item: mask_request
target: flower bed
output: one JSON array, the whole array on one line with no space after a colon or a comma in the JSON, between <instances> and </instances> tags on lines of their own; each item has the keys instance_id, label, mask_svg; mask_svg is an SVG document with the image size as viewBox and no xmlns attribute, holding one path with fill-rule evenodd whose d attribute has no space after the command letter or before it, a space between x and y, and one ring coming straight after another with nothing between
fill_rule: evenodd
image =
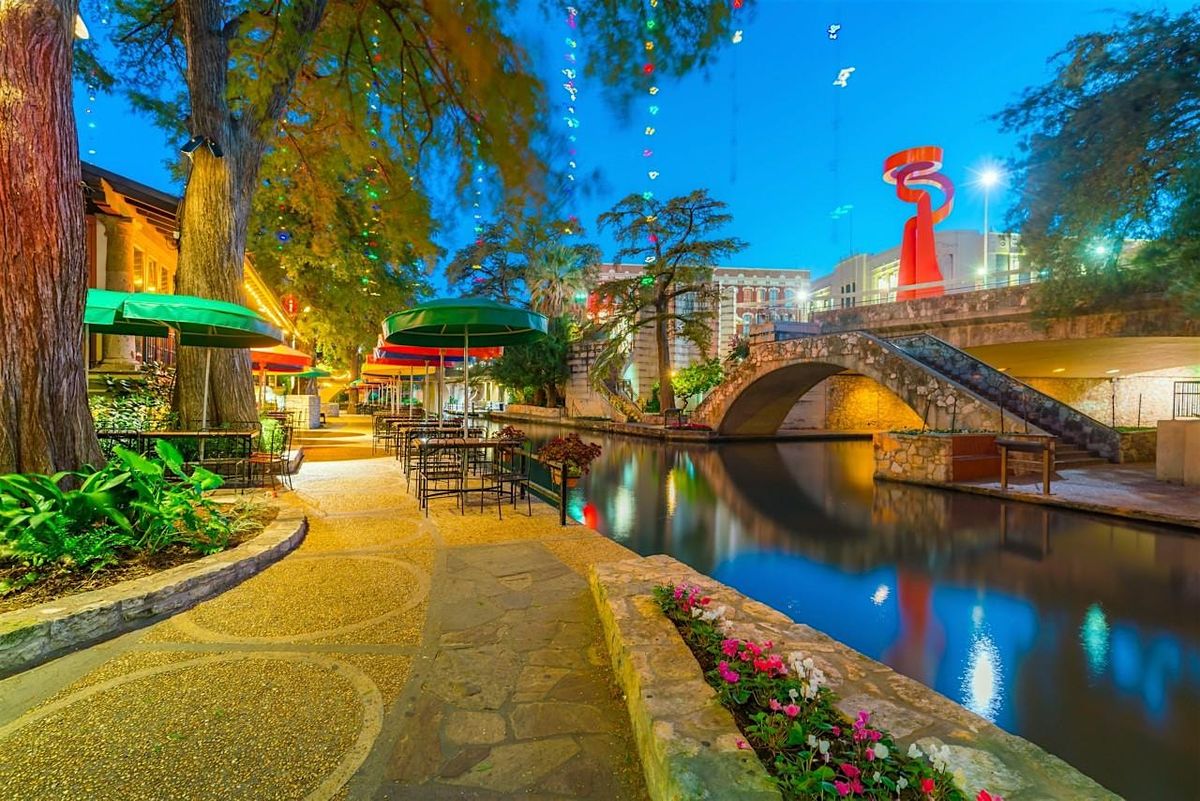
<instances>
[{"instance_id":1,"label":"flower bed","mask_svg":"<svg viewBox=\"0 0 1200 801\"><path fill-rule=\"evenodd\" d=\"M785 799L863 798L926 801L964 801L967 797L947 772L947 755L936 752L926 755L915 744L903 753L889 733L871 724L871 711L862 710L850 721L835 706L836 697L826 685L826 677L811 657L794 651L784 656L775 653L772 641L757 642L725 636L727 608L716 604L693 585L658 585L654 591L656 600L693 652L723 705L732 712L746 740L738 745L753 749L776 781ZM1003 801L982 789L976 801Z\"/></svg>"}]
</instances>

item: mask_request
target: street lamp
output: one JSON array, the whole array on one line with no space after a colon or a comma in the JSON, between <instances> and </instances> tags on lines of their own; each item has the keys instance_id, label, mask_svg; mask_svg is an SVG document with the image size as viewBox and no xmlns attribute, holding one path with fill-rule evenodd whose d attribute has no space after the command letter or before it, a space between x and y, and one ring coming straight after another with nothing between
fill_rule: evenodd
<instances>
[{"instance_id":1,"label":"street lamp","mask_svg":"<svg viewBox=\"0 0 1200 801\"><path fill-rule=\"evenodd\" d=\"M990 266L988 262L989 254L989 234L990 230L989 219L989 209L990 191L1002 181L1002 173L996 167L987 167L978 174L976 183L983 189L984 204L983 209L983 275L985 287L987 282L987 275L990 270Z\"/></svg>"}]
</instances>

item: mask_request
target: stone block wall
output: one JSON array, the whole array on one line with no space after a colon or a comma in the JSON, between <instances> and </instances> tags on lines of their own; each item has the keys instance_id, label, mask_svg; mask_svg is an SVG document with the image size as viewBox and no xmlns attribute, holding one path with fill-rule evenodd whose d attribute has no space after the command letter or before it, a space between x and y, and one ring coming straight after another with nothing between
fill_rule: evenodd
<instances>
[{"instance_id":1,"label":"stone block wall","mask_svg":"<svg viewBox=\"0 0 1200 801\"><path fill-rule=\"evenodd\" d=\"M951 434L882 432L874 434L873 443L876 477L903 480L946 482L968 480L998 476L999 458L995 445L996 434L986 433Z\"/></svg>"},{"instance_id":2,"label":"stone block wall","mask_svg":"<svg viewBox=\"0 0 1200 801\"><path fill-rule=\"evenodd\" d=\"M1145 431L1125 432L1120 433L1120 450L1119 463L1154 462L1156 458L1158 435L1158 430L1153 429Z\"/></svg>"},{"instance_id":3,"label":"stone block wall","mask_svg":"<svg viewBox=\"0 0 1200 801\"><path fill-rule=\"evenodd\" d=\"M919 428L922 420L902 399L882 385L866 376L842 374L831 377L821 382L799 399L780 428L781 432L801 430L862 431Z\"/></svg>"},{"instance_id":4,"label":"stone block wall","mask_svg":"<svg viewBox=\"0 0 1200 801\"><path fill-rule=\"evenodd\" d=\"M1023 377L1021 380L1040 391L1107 425L1114 426L1152 426L1159 420L1172 418L1173 383L1178 380L1195 380L1195 376L1178 374L1174 371L1161 371L1150 374L1115 378L1098 378Z\"/></svg>"},{"instance_id":5,"label":"stone block wall","mask_svg":"<svg viewBox=\"0 0 1200 801\"><path fill-rule=\"evenodd\" d=\"M506 412L510 414L550 419L558 419L562 417L564 410L559 407L544 407L520 404L508 404L505 408Z\"/></svg>"}]
</instances>

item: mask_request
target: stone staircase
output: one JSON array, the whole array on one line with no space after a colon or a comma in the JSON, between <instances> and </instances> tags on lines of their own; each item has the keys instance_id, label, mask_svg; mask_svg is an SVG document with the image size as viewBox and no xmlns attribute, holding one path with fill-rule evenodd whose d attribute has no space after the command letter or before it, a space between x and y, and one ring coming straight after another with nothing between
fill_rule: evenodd
<instances>
[{"instance_id":1,"label":"stone staircase","mask_svg":"<svg viewBox=\"0 0 1200 801\"><path fill-rule=\"evenodd\" d=\"M932 335L923 333L890 338L886 342L918 362L969 389L999 407L1005 412L1057 437L1056 468L1072 468L1118 460L1120 450L1120 436L1117 431L1065 404L994 368Z\"/></svg>"}]
</instances>

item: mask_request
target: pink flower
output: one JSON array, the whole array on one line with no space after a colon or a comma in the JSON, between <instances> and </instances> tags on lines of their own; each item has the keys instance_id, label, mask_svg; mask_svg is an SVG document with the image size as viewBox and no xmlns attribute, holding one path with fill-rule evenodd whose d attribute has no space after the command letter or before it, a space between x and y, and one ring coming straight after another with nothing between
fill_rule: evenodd
<instances>
[{"instance_id":1,"label":"pink flower","mask_svg":"<svg viewBox=\"0 0 1200 801\"><path fill-rule=\"evenodd\" d=\"M863 793L865 789L860 780L856 778L850 781L850 788L852 792L856 795Z\"/></svg>"},{"instance_id":2,"label":"pink flower","mask_svg":"<svg viewBox=\"0 0 1200 801\"><path fill-rule=\"evenodd\" d=\"M843 763L840 767L843 774L848 778L853 780L860 776L860 770L852 764L847 763Z\"/></svg>"},{"instance_id":3,"label":"pink flower","mask_svg":"<svg viewBox=\"0 0 1200 801\"><path fill-rule=\"evenodd\" d=\"M878 742L882 736L882 732L878 730L868 730L869 736L872 742Z\"/></svg>"},{"instance_id":4,"label":"pink flower","mask_svg":"<svg viewBox=\"0 0 1200 801\"><path fill-rule=\"evenodd\" d=\"M873 761L875 758L875 754L874 750L868 747L866 750L865 754L868 761Z\"/></svg>"},{"instance_id":5,"label":"pink flower","mask_svg":"<svg viewBox=\"0 0 1200 801\"><path fill-rule=\"evenodd\" d=\"M934 780L930 778L924 778L920 784L922 792L928 795L932 795L936 786Z\"/></svg>"},{"instance_id":6,"label":"pink flower","mask_svg":"<svg viewBox=\"0 0 1200 801\"><path fill-rule=\"evenodd\" d=\"M673 594L675 600L681 600L683 593L683 588L680 586L675 586Z\"/></svg>"},{"instance_id":7,"label":"pink flower","mask_svg":"<svg viewBox=\"0 0 1200 801\"><path fill-rule=\"evenodd\" d=\"M797 705L793 704L788 704L783 710L786 715L791 718L795 718L799 713L800 709Z\"/></svg>"},{"instance_id":8,"label":"pink flower","mask_svg":"<svg viewBox=\"0 0 1200 801\"><path fill-rule=\"evenodd\" d=\"M976 798L976 801L1005 801L1002 797L992 795L985 790L981 790Z\"/></svg>"},{"instance_id":9,"label":"pink flower","mask_svg":"<svg viewBox=\"0 0 1200 801\"><path fill-rule=\"evenodd\" d=\"M722 642L721 647L722 652L727 656L732 657L737 653L740 644L738 640L734 639L727 639Z\"/></svg>"},{"instance_id":10,"label":"pink flower","mask_svg":"<svg viewBox=\"0 0 1200 801\"><path fill-rule=\"evenodd\" d=\"M834 725L836 726L832 726L831 731L834 737L840 736L841 732L841 727Z\"/></svg>"},{"instance_id":11,"label":"pink flower","mask_svg":"<svg viewBox=\"0 0 1200 801\"><path fill-rule=\"evenodd\" d=\"M777 712L781 710L782 706L778 700L774 699L770 699L769 704L769 708L773 711Z\"/></svg>"},{"instance_id":12,"label":"pink flower","mask_svg":"<svg viewBox=\"0 0 1200 801\"><path fill-rule=\"evenodd\" d=\"M850 787L849 783L838 781L834 781L835 788L839 796L847 796L850 792Z\"/></svg>"},{"instance_id":13,"label":"pink flower","mask_svg":"<svg viewBox=\"0 0 1200 801\"><path fill-rule=\"evenodd\" d=\"M718 664L718 672L722 679L728 683L737 683L740 679L740 675L735 671L730 668L728 662L723 661Z\"/></svg>"},{"instance_id":14,"label":"pink flower","mask_svg":"<svg viewBox=\"0 0 1200 801\"><path fill-rule=\"evenodd\" d=\"M699 601L701 605L707 605L710 603L711 599L709 596L704 596Z\"/></svg>"},{"instance_id":15,"label":"pink flower","mask_svg":"<svg viewBox=\"0 0 1200 801\"><path fill-rule=\"evenodd\" d=\"M736 746L739 750L749 750L750 748L746 741L738 738L735 742Z\"/></svg>"}]
</instances>

